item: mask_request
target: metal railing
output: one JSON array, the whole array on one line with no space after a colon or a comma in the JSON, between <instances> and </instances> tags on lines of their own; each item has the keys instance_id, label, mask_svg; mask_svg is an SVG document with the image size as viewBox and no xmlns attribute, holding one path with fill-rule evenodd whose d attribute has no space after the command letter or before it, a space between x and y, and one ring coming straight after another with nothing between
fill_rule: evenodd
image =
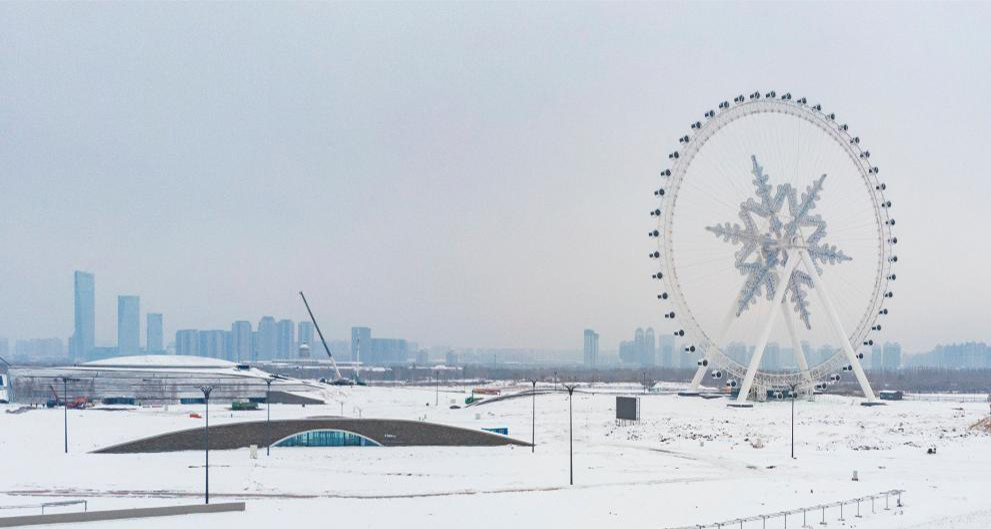
<instances>
[{"instance_id":1,"label":"metal railing","mask_svg":"<svg viewBox=\"0 0 991 529\"><path fill-rule=\"evenodd\" d=\"M46 502L38 504L14 505L0 505L0 510L25 509L36 509L40 508L42 514L46 513L46 508L58 507L62 507L81 504L83 507L83 512L88 512L88 504L87 500L68 500L66 501L62 501Z\"/></svg>"},{"instance_id":2,"label":"metal railing","mask_svg":"<svg viewBox=\"0 0 991 529\"><path fill-rule=\"evenodd\" d=\"M839 516L838 521L845 521L844 516L852 513L844 508L848 506L855 506L855 512L854 517L858 518L862 517L861 504L870 504L871 513L875 513L880 504L879 500L883 500L883 510L891 510L893 498L895 507L902 507L901 497L904 490L894 489L874 494L843 501L826 503L804 508L734 519L721 522L683 526L668 529L729 529L738 528L743 529L748 524L759 522L762 529L766 529L768 521L777 521L783 518L783 525L777 525L785 528L789 527L789 516L796 523L800 516L801 525L795 525L791 527L810 527L809 522L826 525L827 511L838 512Z\"/></svg>"}]
</instances>

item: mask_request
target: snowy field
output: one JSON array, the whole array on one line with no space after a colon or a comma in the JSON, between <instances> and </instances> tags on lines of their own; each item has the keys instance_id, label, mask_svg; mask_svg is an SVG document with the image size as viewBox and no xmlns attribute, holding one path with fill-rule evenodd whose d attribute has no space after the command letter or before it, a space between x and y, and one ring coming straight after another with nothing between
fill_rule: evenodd
<instances>
[{"instance_id":1,"label":"snowy field","mask_svg":"<svg viewBox=\"0 0 991 529\"><path fill-rule=\"evenodd\" d=\"M284 524L318 523L362 527L494 528L547 526L659 528L714 522L849 499L891 489L905 489L904 507L840 520L835 512L826 517L830 526L874 528L933 527L971 529L991 527L991 436L967 429L989 411L986 403L902 401L876 408L863 408L856 399L829 396L796 403L796 459L789 458L790 402L770 402L747 409L728 409L725 401L658 395L641 396L641 423L618 427L614 420L614 393L574 396L574 486L568 486L568 396L555 394L537 396L536 452L520 447L472 448L278 448L251 460L249 450L211 452L211 501L248 501L247 512L195 516L195 527L271 528ZM202 405L123 410L69 410L69 455L63 454L63 410L36 409L20 414L0 413L0 507L87 498L90 510L202 502L203 452L99 456L88 451L129 440L204 424L189 413L203 413ZM512 437L529 441L532 401L528 396L465 409L448 409L452 402L463 404L464 388L440 388L439 408L435 388L344 388L338 403L324 406L272 406L272 418L337 415L424 420L472 428L507 426ZM91 528L172 528L176 518L85 524ZM265 419L265 410L234 412L211 405L210 423ZM36 510L0 510L0 515L35 514ZM782 527L781 520L767 522L768 527Z\"/></svg>"}]
</instances>

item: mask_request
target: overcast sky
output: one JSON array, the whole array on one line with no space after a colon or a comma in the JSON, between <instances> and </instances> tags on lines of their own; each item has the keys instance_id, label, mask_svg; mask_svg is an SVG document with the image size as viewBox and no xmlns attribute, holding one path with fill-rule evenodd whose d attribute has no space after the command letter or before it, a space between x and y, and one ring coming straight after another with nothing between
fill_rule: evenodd
<instances>
[{"instance_id":1,"label":"overcast sky","mask_svg":"<svg viewBox=\"0 0 991 529\"><path fill-rule=\"evenodd\" d=\"M910 353L944 342L991 339L987 321L991 176L987 160L991 129L991 6L965 3L500 4L18 3L0 3L0 337L68 336L73 332L72 271L79 268L97 275L97 344L115 343L117 294L140 294L142 313L164 312L169 342L178 328L227 328L233 319L306 318L296 291L305 290L328 335L343 339L351 325L369 325L375 335L404 337L427 344L580 348L584 327L598 329L605 350L644 325L671 332L656 303L647 237L657 175L688 126L720 101L755 90L791 91L836 112L863 139L888 182L898 225L899 278L883 338L901 340Z\"/></svg>"}]
</instances>

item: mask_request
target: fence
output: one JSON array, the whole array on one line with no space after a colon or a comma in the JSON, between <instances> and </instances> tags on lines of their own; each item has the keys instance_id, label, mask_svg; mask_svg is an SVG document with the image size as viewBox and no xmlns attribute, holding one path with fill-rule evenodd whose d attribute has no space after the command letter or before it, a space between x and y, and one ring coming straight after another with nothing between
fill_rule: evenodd
<instances>
[{"instance_id":1,"label":"fence","mask_svg":"<svg viewBox=\"0 0 991 529\"><path fill-rule=\"evenodd\" d=\"M838 512L839 516L838 521L845 521L844 515L851 514L850 510L844 512L844 508L850 506L856 509L854 517L858 518L862 517L860 505L870 503L871 513L875 513L881 499L884 503L883 510L890 510L892 497L896 507L902 507L901 496L904 490L896 489L839 502L825 503L810 507L729 520L721 522L683 526L669 529L732 529L736 527L743 529L748 524L759 522L762 529L766 529L768 521L777 521L783 519L783 525L779 524L785 528L789 527L789 517L796 521L800 515L802 521L800 526L796 525L792 527L808 527L809 520L825 526L827 517L827 511Z\"/></svg>"},{"instance_id":2,"label":"fence","mask_svg":"<svg viewBox=\"0 0 991 529\"><path fill-rule=\"evenodd\" d=\"M991 402L991 395L984 393L960 393L956 394L905 394L903 400L937 402L955 402L960 403L983 402Z\"/></svg>"},{"instance_id":3,"label":"fence","mask_svg":"<svg viewBox=\"0 0 991 529\"><path fill-rule=\"evenodd\" d=\"M12 505L0 506L0 510L21 509L35 509L40 508L42 514L46 514L46 508L59 507L63 507L73 505L83 505L83 512L88 512L88 505L87 500L70 500L68 501L63 501L47 502L38 504Z\"/></svg>"}]
</instances>

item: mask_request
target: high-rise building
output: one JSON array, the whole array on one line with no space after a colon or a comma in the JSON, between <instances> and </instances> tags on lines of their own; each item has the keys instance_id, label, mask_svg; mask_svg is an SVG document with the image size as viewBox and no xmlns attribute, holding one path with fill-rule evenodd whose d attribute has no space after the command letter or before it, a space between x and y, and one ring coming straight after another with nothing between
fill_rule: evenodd
<instances>
[{"instance_id":1,"label":"high-rise building","mask_svg":"<svg viewBox=\"0 0 991 529\"><path fill-rule=\"evenodd\" d=\"M669 368L678 367L675 363L675 341L673 336L669 335L661 335L658 340L658 364L663 367Z\"/></svg>"},{"instance_id":2,"label":"high-rise building","mask_svg":"<svg viewBox=\"0 0 991 529\"><path fill-rule=\"evenodd\" d=\"M813 349L809 341L801 340L800 345L807 364L810 367L814 367L817 365L816 360L813 356Z\"/></svg>"},{"instance_id":3,"label":"high-rise building","mask_svg":"<svg viewBox=\"0 0 991 529\"><path fill-rule=\"evenodd\" d=\"M80 271L74 271L74 333L70 340L70 357L75 360L84 360L95 346L95 279L93 274Z\"/></svg>"},{"instance_id":4,"label":"high-rise building","mask_svg":"<svg viewBox=\"0 0 991 529\"><path fill-rule=\"evenodd\" d=\"M872 370L883 370L883 363L882 348L880 344L874 344L871 348L870 366Z\"/></svg>"},{"instance_id":5,"label":"high-rise building","mask_svg":"<svg viewBox=\"0 0 991 529\"><path fill-rule=\"evenodd\" d=\"M416 350L415 357L415 364L422 366L429 364L429 353L427 349Z\"/></svg>"},{"instance_id":6,"label":"high-rise building","mask_svg":"<svg viewBox=\"0 0 991 529\"><path fill-rule=\"evenodd\" d=\"M632 363L636 361L636 352L637 350L635 341L621 341L618 348L618 354L622 363Z\"/></svg>"},{"instance_id":7,"label":"high-rise building","mask_svg":"<svg viewBox=\"0 0 991 529\"><path fill-rule=\"evenodd\" d=\"M155 354L164 352L163 335L163 315L160 313L147 313L146 352L149 354Z\"/></svg>"},{"instance_id":8,"label":"high-rise building","mask_svg":"<svg viewBox=\"0 0 991 529\"><path fill-rule=\"evenodd\" d=\"M314 347L314 327L312 322L308 321L300 321L298 324L298 333L297 340L300 345L305 344L311 349Z\"/></svg>"},{"instance_id":9,"label":"high-rise building","mask_svg":"<svg viewBox=\"0 0 991 529\"><path fill-rule=\"evenodd\" d=\"M628 342L624 341L620 343L619 354L621 362L645 367L656 365L656 338L654 330L650 327L646 331L642 328L636 328L633 341Z\"/></svg>"},{"instance_id":10,"label":"high-rise building","mask_svg":"<svg viewBox=\"0 0 991 529\"><path fill-rule=\"evenodd\" d=\"M813 366L822 364L829 360L837 352L837 348L828 344L823 344L816 350L816 354L811 358L809 358L809 365Z\"/></svg>"},{"instance_id":11,"label":"high-rise building","mask_svg":"<svg viewBox=\"0 0 991 529\"><path fill-rule=\"evenodd\" d=\"M238 362L246 362L255 360L254 354L252 335L252 327L250 321L236 321L232 324L231 337L231 356L230 360Z\"/></svg>"},{"instance_id":12,"label":"high-rise building","mask_svg":"<svg viewBox=\"0 0 991 529\"><path fill-rule=\"evenodd\" d=\"M733 360L743 365L749 365L749 348L745 343L739 342L729 342L723 349L724 354Z\"/></svg>"},{"instance_id":13,"label":"high-rise building","mask_svg":"<svg viewBox=\"0 0 991 529\"><path fill-rule=\"evenodd\" d=\"M591 329L584 329L584 348L583 363L586 368L593 369L597 367L599 348L599 334Z\"/></svg>"},{"instance_id":14,"label":"high-rise building","mask_svg":"<svg viewBox=\"0 0 991 529\"><path fill-rule=\"evenodd\" d=\"M895 342L886 342L883 347L882 357L883 369L887 371L895 371L901 368L901 347L899 343Z\"/></svg>"},{"instance_id":15,"label":"high-rise building","mask_svg":"<svg viewBox=\"0 0 991 529\"><path fill-rule=\"evenodd\" d=\"M198 356L198 331L194 329L183 329L176 332L175 346L177 355L194 356Z\"/></svg>"},{"instance_id":16,"label":"high-rise building","mask_svg":"<svg viewBox=\"0 0 991 529\"><path fill-rule=\"evenodd\" d=\"M206 330L197 332L197 355L204 357L226 359L229 354L231 335L230 331L220 330Z\"/></svg>"},{"instance_id":17,"label":"high-rise building","mask_svg":"<svg viewBox=\"0 0 991 529\"><path fill-rule=\"evenodd\" d=\"M643 350L641 352L641 366L652 366L656 365L656 342L655 333L653 328L647 328L644 337L645 341Z\"/></svg>"},{"instance_id":18,"label":"high-rise building","mask_svg":"<svg viewBox=\"0 0 991 529\"><path fill-rule=\"evenodd\" d=\"M292 357L294 352L295 336L295 326L292 320L285 319L279 321L276 325L276 343L275 358L280 359L288 359Z\"/></svg>"},{"instance_id":19,"label":"high-rise building","mask_svg":"<svg viewBox=\"0 0 991 529\"><path fill-rule=\"evenodd\" d=\"M265 316L258 323L256 346L257 360L270 360L274 359L276 355L277 339L277 324L273 317L269 316Z\"/></svg>"},{"instance_id":20,"label":"high-rise building","mask_svg":"<svg viewBox=\"0 0 991 529\"><path fill-rule=\"evenodd\" d=\"M761 360L761 369L768 370L780 370L782 366L781 349L779 344L775 342L771 342L766 344Z\"/></svg>"},{"instance_id":21,"label":"high-rise building","mask_svg":"<svg viewBox=\"0 0 991 529\"><path fill-rule=\"evenodd\" d=\"M140 339L139 296L132 296L123 295L118 297L118 324L117 328L118 340L118 354L123 356L140 354Z\"/></svg>"},{"instance_id":22,"label":"high-rise building","mask_svg":"<svg viewBox=\"0 0 991 529\"><path fill-rule=\"evenodd\" d=\"M373 338L367 355L365 354L366 348L362 344L362 362L370 364L401 364L406 362L409 357L409 346L407 340L403 339L383 338Z\"/></svg>"},{"instance_id":23,"label":"high-rise building","mask_svg":"<svg viewBox=\"0 0 991 529\"><path fill-rule=\"evenodd\" d=\"M634 344L633 363L640 365L643 365L643 353L646 347L646 339L644 330L641 328L636 328L634 336Z\"/></svg>"},{"instance_id":24,"label":"high-rise building","mask_svg":"<svg viewBox=\"0 0 991 529\"><path fill-rule=\"evenodd\" d=\"M455 366L460 363L456 352L452 350L448 350L445 354L445 365L450 366Z\"/></svg>"},{"instance_id":25,"label":"high-rise building","mask_svg":"<svg viewBox=\"0 0 991 529\"><path fill-rule=\"evenodd\" d=\"M367 362L369 357L367 356L370 350L371 342L371 330L367 327L352 327L351 332L351 361L356 361L360 360L359 355L359 347L361 347L360 354L366 357L363 361Z\"/></svg>"}]
</instances>

